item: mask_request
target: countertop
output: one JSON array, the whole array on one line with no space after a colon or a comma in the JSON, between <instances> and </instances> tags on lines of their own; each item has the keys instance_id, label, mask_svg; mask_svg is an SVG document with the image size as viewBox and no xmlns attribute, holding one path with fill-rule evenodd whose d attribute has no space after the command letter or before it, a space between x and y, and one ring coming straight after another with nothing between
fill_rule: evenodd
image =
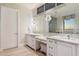
<instances>
[{"instance_id":1,"label":"countertop","mask_svg":"<svg viewBox=\"0 0 79 59\"><path fill-rule=\"evenodd\" d=\"M48 37L48 39L57 40L57 41L61 41L74 44L79 44L79 38L72 38L68 39L67 37L59 36L50 36L52 37Z\"/></svg>"},{"instance_id":2,"label":"countertop","mask_svg":"<svg viewBox=\"0 0 79 59\"><path fill-rule=\"evenodd\" d=\"M42 35L39 33L26 33L26 35L35 35L33 36Z\"/></svg>"},{"instance_id":3,"label":"countertop","mask_svg":"<svg viewBox=\"0 0 79 59\"><path fill-rule=\"evenodd\" d=\"M45 36L37 36L35 37L37 42L38 41L39 41L43 43L47 44L47 37Z\"/></svg>"},{"instance_id":4,"label":"countertop","mask_svg":"<svg viewBox=\"0 0 79 59\"><path fill-rule=\"evenodd\" d=\"M79 44L79 33L78 35L76 34L70 34L71 38L69 39L67 38L67 34L63 34L59 33L61 34L57 33L26 33L26 35L34 35L35 37L35 39L36 37L38 41L41 40L39 41L44 41L46 44L47 40L47 39L51 39L61 41L71 43L75 44Z\"/></svg>"}]
</instances>

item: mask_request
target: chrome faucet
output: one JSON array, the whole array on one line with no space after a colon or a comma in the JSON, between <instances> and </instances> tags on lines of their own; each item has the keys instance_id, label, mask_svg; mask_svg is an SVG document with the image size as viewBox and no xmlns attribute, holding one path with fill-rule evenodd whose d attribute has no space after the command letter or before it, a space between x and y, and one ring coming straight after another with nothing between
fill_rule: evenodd
<instances>
[{"instance_id":1,"label":"chrome faucet","mask_svg":"<svg viewBox=\"0 0 79 59\"><path fill-rule=\"evenodd\" d=\"M70 35L69 34L67 35L68 39L70 39Z\"/></svg>"}]
</instances>

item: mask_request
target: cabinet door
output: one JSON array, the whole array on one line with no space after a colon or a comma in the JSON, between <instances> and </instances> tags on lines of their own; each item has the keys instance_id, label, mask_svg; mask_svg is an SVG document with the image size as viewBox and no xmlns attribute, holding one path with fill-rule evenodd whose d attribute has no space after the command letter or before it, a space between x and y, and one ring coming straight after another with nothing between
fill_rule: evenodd
<instances>
[{"instance_id":1,"label":"cabinet door","mask_svg":"<svg viewBox=\"0 0 79 59\"><path fill-rule=\"evenodd\" d=\"M77 49L77 56L79 56L79 45L76 45Z\"/></svg>"},{"instance_id":2,"label":"cabinet door","mask_svg":"<svg viewBox=\"0 0 79 59\"><path fill-rule=\"evenodd\" d=\"M75 56L76 54L76 52L75 45L63 42L56 42L56 55L59 56Z\"/></svg>"}]
</instances>

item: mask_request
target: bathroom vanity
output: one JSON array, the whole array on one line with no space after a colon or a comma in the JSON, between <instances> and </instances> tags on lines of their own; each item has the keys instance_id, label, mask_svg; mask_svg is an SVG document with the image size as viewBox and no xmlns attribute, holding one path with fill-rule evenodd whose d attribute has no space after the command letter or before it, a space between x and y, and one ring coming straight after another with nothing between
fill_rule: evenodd
<instances>
[{"instance_id":1,"label":"bathroom vanity","mask_svg":"<svg viewBox=\"0 0 79 59\"><path fill-rule=\"evenodd\" d=\"M43 34L26 34L26 45L27 45L34 49L35 50L39 49L40 47L42 51L46 52L47 56L79 56L79 39L78 35L73 34L73 36L71 33L69 37L67 34L61 34L55 33L51 35L47 35L47 36ZM39 45L41 44L42 46ZM43 44L44 45L42 45L42 44Z\"/></svg>"},{"instance_id":2,"label":"bathroom vanity","mask_svg":"<svg viewBox=\"0 0 79 59\"><path fill-rule=\"evenodd\" d=\"M74 39L71 38L69 39L62 36L51 36L53 37L48 37L47 44L47 55L50 56L79 56L79 42L78 38L72 38Z\"/></svg>"},{"instance_id":3,"label":"bathroom vanity","mask_svg":"<svg viewBox=\"0 0 79 59\"><path fill-rule=\"evenodd\" d=\"M29 33L25 35L25 44L32 48L32 49L36 50L40 48L39 43L40 42L37 42L35 37L41 34Z\"/></svg>"},{"instance_id":4,"label":"bathroom vanity","mask_svg":"<svg viewBox=\"0 0 79 59\"><path fill-rule=\"evenodd\" d=\"M25 36L25 45L27 45L36 51L37 50L39 49L43 52L47 54L47 37L49 36L53 36L58 34L56 33L51 33L53 34L47 33L37 33L39 34L35 33L27 33Z\"/></svg>"}]
</instances>

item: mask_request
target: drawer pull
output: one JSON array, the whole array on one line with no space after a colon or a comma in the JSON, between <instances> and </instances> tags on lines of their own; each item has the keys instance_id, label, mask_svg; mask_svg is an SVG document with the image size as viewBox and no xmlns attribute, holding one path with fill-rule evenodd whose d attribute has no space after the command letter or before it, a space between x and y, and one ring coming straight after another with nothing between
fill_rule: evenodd
<instances>
[{"instance_id":1,"label":"drawer pull","mask_svg":"<svg viewBox=\"0 0 79 59\"><path fill-rule=\"evenodd\" d=\"M49 46L49 48L53 49L54 48Z\"/></svg>"},{"instance_id":2,"label":"drawer pull","mask_svg":"<svg viewBox=\"0 0 79 59\"><path fill-rule=\"evenodd\" d=\"M51 40L49 40L49 42L54 42Z\"/></svg>"},{"instance_id":3,"label":"drawer pull","mask_svg":"<svg viewBox=\"0 0 79 59\"><path fill-rule=\"evenodd\" d=\"M49 53L49 56L53 56L53 55Z\"/></svg>"}]
</instances>

